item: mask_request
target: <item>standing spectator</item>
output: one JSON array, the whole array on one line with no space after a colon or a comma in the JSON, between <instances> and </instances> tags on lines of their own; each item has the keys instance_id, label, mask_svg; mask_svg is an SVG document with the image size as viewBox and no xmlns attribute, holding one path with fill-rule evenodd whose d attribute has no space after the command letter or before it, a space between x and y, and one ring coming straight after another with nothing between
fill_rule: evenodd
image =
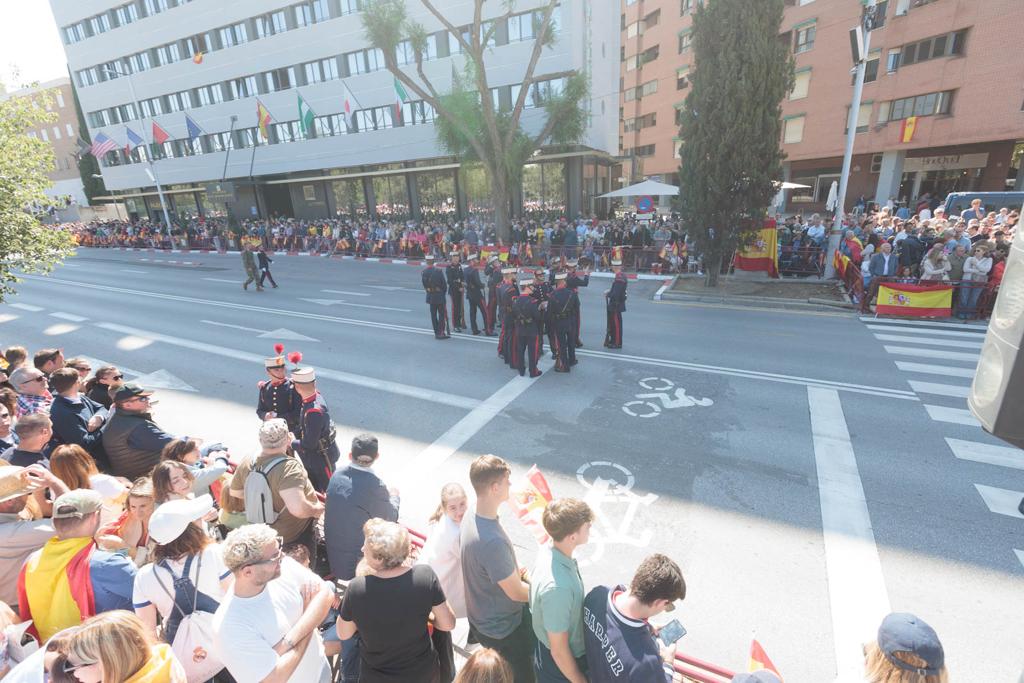
<instances>
[{"instance_id":1,"label":"standing spectator","mask_svg":"<svg viewBox=\"0 0 1024 683\"><path fill-rule=\"evenodd\" d=\"M891 613L885 617L879 627L876 639L864 646L866 683L885 683L891 681L914 683L944 683L949 679L945 665L943 647L933 628L913 614L903 613Z\"/></svg>"},{"instance_id":2,"label":"standing spectator","mask_svg":"<svg viewBox=\"0 0 1024 683\"><path fill-rule=\"evenodd\" d=\"M111 390L121 384L124 375L114 366L103 366L96 371L93 377L86 382L85 391L87 397L109 409L113 402Z\"/></svg>"},{"instance_id":3,"label":"standing spectator","mask_svg":"<svg viewBox=\"0 0 1024 683\"><path fill-rule=\"evenodd\" d=\"M110 610L131 609L131 594L136 570L134 565L123 555L97 549L93 537L98 530L103 499L98 492L79 489L62 494L53 503L53 526L57 535L28 558L18 578L19 609L22 620L33 619L32 631L42 643L59 630L79 624L85 618Z\"/></svg>"},{"instance_id":4,"label":"standing spectator","mask_svg":"<svg viewBox=\"0 0 1024 683\"><path fill-rule=\"evenodd\" d=\"M461 563L460 530L462 521L468 508L468 499L462 486L456 483L448 483L441 490L441 503L429 520L431 526L417 562L430 565L437 575L448 602L457 618L464 619L466 614L465 588Z\"/></svg>"},{"instance_id":5,"label":"standing spectator","mask_svg":"<svg viewBox=\"0 0 1024 683\"><path fill-rule=\"evenodd\" d=\"M533 628L537 641L533 664L540 683L586 683L586 665L583 623L584 587L577 563L572 556L576 548L588 542L594 515L589 506L580 500L567 498L553 501L545 507L542 519L544 528L552 539L552 547L541 549L530 582L530 609L533 619Z\"/></svg>"},{"instance_id":6,"label":"standing spectator","mask_svg":"<svg viewBox=\"0 0 1024 683\"><path fill-rule=\"evenodd\" d=\"M329 585L283 552L281 540L275 530L264 524L250 524L230 532L222 545L224 565L234 575L234 582L214 616L214 649L233 677L239 682L272 681L303 683L328 683L331 674L318 627L327 615L334 598Z\"/></svg>"},{"instance_id":7,"label":"standing spectator","mask_svg":"<svg viewBox=\"0 0 1024 683\"><path fill-rule=\"evenodd\" d=\"M150 412L150 397L153 393L136 384L129 383L121 386L114 395L115 412L102 431L102 443L109 460L112 473L132 480L149 474L154 466L160 461L160 454L164 446L175 438L156 425Z\"/></svg>"},{"instance_id":8,"label":"standing spectator","mask_svg":"<svg viewBox=\"0 0 1024 683\"><path fill-rule=\"evenodd\" d=\"M25 467L37 463L49 468L49 461L46 454L46 447L53 435L50 418L46 415L38 413L24 416L15 424L14 431L18 438L18 445L2 454L2 459L11 465Z\"/></svg>"},{"instance_id":9,"label":"standing spectator","mask_svg":"<svg viewBox=\"0 0 1024 683\"><path fill-rule=\"evenodd\" d=\"M948 273L951 267L947 256L944 250L944 246L941 241L937 241L930 249L926 257L922 262L921 281L949 281Z\"/></svg>"},{"instance_id":10,"label":"standing spectator","mask_svg":"<svg viewBox=\"0 0 1024 683\"><path fill-rule=\"evenodd\" d=\"M174 655L169 645L156 642L136 616L126 611L113 611L92 617L71 633L66 656L60 666L62 673L70 674L83 683L102 683L117 681L128 683L185 683L186 676L181 664Z\"/></svg>"},{"instance_id":11,"label":"standing spectator","mask_svg":"<svg viewBox=\"0 0 1024 683\"><path fill-rule=\"evenodd\" d=\"M984 243L976 245L972 255L965 260L964 265L963 285L960 292L960 306L957 316L963 319L967 319L975 315L978 301L992 267L992 259L988 254L988 250Z\"/></svg>"},{"instance_id":12,"label":"standing spectator","mask_svg":"<svg viewBox=\"0 0 1024 683\"><path fill-rule=\"evenodd\" d=\"M623 681L642 683L673 680L671 665L675 656L675 644L661 649L648 622L649 618L675 609L675 601L685 599L686 588L681 570L675 562L660 553L646 558L639 566L628 589L621 585L615 587L597 586L588 593L584 602L585 643L588 666L588 675L590 683L616 683Z\"/></svg>"},{"instance_id":13,"label":"standing spectator","mask_svg":"<svg viewBox=\"0 0 1024 683\"><path fill-rule=\"evenodd\" d=\"M892 246L887 242L881 242L878 253L872 256L869 262L869 286L864 296L861 308L862 312L868 312L870 302L877 294L880 284L885 280L897 276L899 264L896 256L892 254Z\"/></svg>"},{"instance_id":14,"label":"standing spectator","mask_svg":"<svg viewBox=\"0 0 1024 683\"><path fill-rule=\"evenodd\" d=\"M529 608L529 587L523 580L524 571L518 566L510 540L498 520L498 508L509 499L511 469L504 460L494 455L482 455L473 462L470 469L470 479L477 497L475 514L464 519L461 531L461 549L468 615L472 633L483 646L495 649L508 661L514 671L516 683L532 683L535 679L532 660L535 642Z\"/></svg>"},{"instance_id":15,"label":"standing spectator","mask_svg":"<svg viewBox=\"0 0 1024 683\"><path fill-rule=\"evenodd\" d=\"M37 413L48 414L52 403L52 396L47 387L47 378L40 370L22 366L9 373L9 383L18 393L16 417L19 419L26 415Z\"/></svg>"},{"instance_id":16,"label":"standing spectator","mask_svg":"<svg viewBox=\"0 0 1024 683\"><path fill-rule=\"evenodd\" d=\"M353 438L349 455L349 464L332 475L326 492L324 530L331 570L336 578L350 580L355 574L355 568L362 556L363 539L363 526L370 518L379 518L388 521L397 521L400 501L397 490L388 488L372 468L379 457L378 440L372 434L362 433Z\"/></svg>"},{"instance_id":17,"label":"standing spectator","mask_svg":"<svg viewBox=\"0 0 1024 683\"><path fill-rule=\"evenodd\" d=\"M971 201L971 207L962 211L961 216L962 219L969 222L972 219L977 219L979 222L987 216L982 205L982 201L980 198L976 198Z\"/></svg>"},{"instance_id":18,"label":"standing spectator","mask_svg":"<svg viewBox=\"0 0 1024 683\"><path fill-rule=\"evenodd\" d=\"M17 610L18 601L18 574L29 556L43 547L56 534L50 519L26 521L21 515L31 497L36 497L37 504L47 490L56 498L68 491L64 483L53 474L39 466L25 468L3 465L0 469L0 601Z\"/></svg>"},{"instance_id":19,"label":"standing spectator","mask_svg":"<svg viewBox=\"0 0 1024 683\"><path fill-rule=\"evenodd\" d=\"M960 244L956 244L948 258L950 269L948 274L951 281L957 282L962 280L964 272L963 268L967 257L966 248Z\"/></svg>"},{"instance_id":20,"label":"standing spectator","mask_svg":"<svg viewBox=\"0 0 1024 683\"><path fill-rule=\"evenodd\" d=\"M816 213L811 216L810 222L805 227L805 231L807 236L816 246L820 248L827 237L827 232L820 215Z\"/></svg>"},{"instance_id":21,"label":"standing spectator","mask_svg":"<svg viewBox=\"0 0 1024 683\"><path fill-rule=\"evenodd\" d=\"M54 372L51 378L51 383L57 393L51 406L50 415L53 432L52 445L73 444L81 446L105 467L107 458L102 446L102 433L100 429L105 421L106 410L103 406L80 394L80 378L78 373L70 368L63 368Z\"/></svg>"},{"instance_id":22,"label":"standing spectator","mask_svg":"<svg viewBox=\"0 0 1024 683\"><path fill-rule=\"evenodd\" d=\"M352 579L343 599L337 624L338 636L345 642L359 632L360 638L360 683L432 683L437 680L439 669L438 655L433 646L427 625L429 615L433 614L433 628L449 632L455 625L455 616L447 602L436 575L428 565L406 566L409 547L408 531L397 524L375 518L365 522L363 532L365 539L365 559L373 573Z\"/></svg>"},{"instance_id":23,"label":"standing spectator","mask_svg":"<svg viewBox=\"0 0 1024 683\"><path fill-rule=\"evenodd\" d=\"M466 662L455 679L454 683L515 683L512 670L504 658L495 650L488 648L482 648L475 651Z\"/></svg>"},{"instance_id":24,"label":"standing spectator","mask_svg":"<svg viewBox=\"0 0 1024 683\"><path fill-rule=\"evenodd\" d=\"M908 236L900 242L899 261L901 268L909 268L912 276L916 277L920 272L920 266L922 258L925 252L925 246L921 240L918 231L914 229L908 229Z\"/></svg>"}]
</instances>

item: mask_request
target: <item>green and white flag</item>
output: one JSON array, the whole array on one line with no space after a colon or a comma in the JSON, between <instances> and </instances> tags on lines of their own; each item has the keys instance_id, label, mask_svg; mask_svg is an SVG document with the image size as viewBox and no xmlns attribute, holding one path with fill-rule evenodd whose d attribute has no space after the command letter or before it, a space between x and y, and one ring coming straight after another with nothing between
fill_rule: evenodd
<instances>
[{"instance_id":1,"label":"green and white flag","mask_svg":"<svg viewBox=\"0 0 1024 683\"><path fill-rule=\"evenodd\" d=\"M298 120L300 129L304 137L309 137L310 131L312 131L315 114L300 94L297 93L298 101Z\"/></svg>"},{"instance_id":2,"label":"green and white flag","mask_svg":"<svg viewBox=\"0 0 1024 683\"><path fill-rule=\"evenodd\" d=\"M395 76L394 81L394 86L396 95L395 114L395 118L396 122L401 122L403 118L402 111L402 105L410 100L405 89L399 80Z\"/></svg>"}]
</instances>

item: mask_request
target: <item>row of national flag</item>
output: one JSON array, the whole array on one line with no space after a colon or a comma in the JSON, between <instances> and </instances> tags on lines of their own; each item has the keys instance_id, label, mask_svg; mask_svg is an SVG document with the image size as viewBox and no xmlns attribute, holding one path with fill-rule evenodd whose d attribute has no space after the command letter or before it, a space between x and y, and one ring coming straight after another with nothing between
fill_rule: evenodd
<instances>
[{"instance_id":1,"label":"row of national flag","mask_svg":"<svg viewBox=\"0 0 1024 683\"><path fill-rule=\"evenodd\" d=\"M95 137L91 145L79 138L79 154L89 153L98 158L119 147L118 143L107 134L100 132ZM313 127L316 114L297 89L298 124L303 137L308 137ZM351 92L343 81L343 117L348 133L357 132L355 113L359 106ZM265 105L257 98L257 127L260 135L265 142L270 140L269 126L275 119ZM402 106L409 101L408 93L396 76L394 80L395 96L395 121L402 121ZM144 139L130 127L125 127L126 144L122 147L127 155L135 149L145 144ZM188 114L184 114L187 135L189 140L195 140L205 132ZM171 138L170 134L153 119L151 136L154 143L161 145Z\"/></svg>"}]
</instances>

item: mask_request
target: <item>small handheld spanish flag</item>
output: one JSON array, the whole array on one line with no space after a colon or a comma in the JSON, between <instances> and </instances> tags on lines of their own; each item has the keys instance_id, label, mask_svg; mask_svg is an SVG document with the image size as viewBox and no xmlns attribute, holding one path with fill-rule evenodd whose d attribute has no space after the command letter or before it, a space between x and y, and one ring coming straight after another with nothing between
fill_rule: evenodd
<instances>
[{"instance_id":1,"label":"small handheld spanish flag","mask_svg":"<svg viewBox=\"0 0 1024 683\"><path fill-rule=\"evenodd\" d=\"M781 674L778 671L768 656L759 642L755 639L752 639L749 666L749 671L754 672L762 670L767 670L772 672L782 680Z\"/></svg>"},{"instance_id":2,"label":"small handheld spanish flag","mask_svg":"<svg viewBox=\"0 0 1024 683\"><path fill-rule=\"evenodd\" d=\"M197 51L194 55L192 59L193 63L198 65L203 63L204 53L201 51Z\"/></svg>"}]
</instances>

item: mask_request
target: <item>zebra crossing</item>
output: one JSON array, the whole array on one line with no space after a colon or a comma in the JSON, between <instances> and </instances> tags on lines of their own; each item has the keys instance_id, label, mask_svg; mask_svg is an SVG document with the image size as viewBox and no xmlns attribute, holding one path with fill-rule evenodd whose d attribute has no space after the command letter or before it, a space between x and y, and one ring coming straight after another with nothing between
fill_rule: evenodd
<instances>
[{"instance_id":1,"label":"zebra crossing","mask_svg":"<svg viewBox=\"0 0 1024 683\"><path fill-rule=\"evenodd\" d=\"M1019 508L1024 492L991 485L1005 480L1005 470L1024 470L1024 450L994 443L995 439L985 436L980 424L969 410L966 403L987 329L983 324L959 324L929 321L888 319L864 316L861 320L890 356L899 372L904 375L910 387L919 397L928 416L936 422L947 426L961 437L967 434L970 438L943 437L955 459L1004 469L994 469L988 483L973 483L976 494L991 513L1024 520ZM1013 548L1013 552L1024 568L1024 549Z\"/></svg>"}]
</instances>

